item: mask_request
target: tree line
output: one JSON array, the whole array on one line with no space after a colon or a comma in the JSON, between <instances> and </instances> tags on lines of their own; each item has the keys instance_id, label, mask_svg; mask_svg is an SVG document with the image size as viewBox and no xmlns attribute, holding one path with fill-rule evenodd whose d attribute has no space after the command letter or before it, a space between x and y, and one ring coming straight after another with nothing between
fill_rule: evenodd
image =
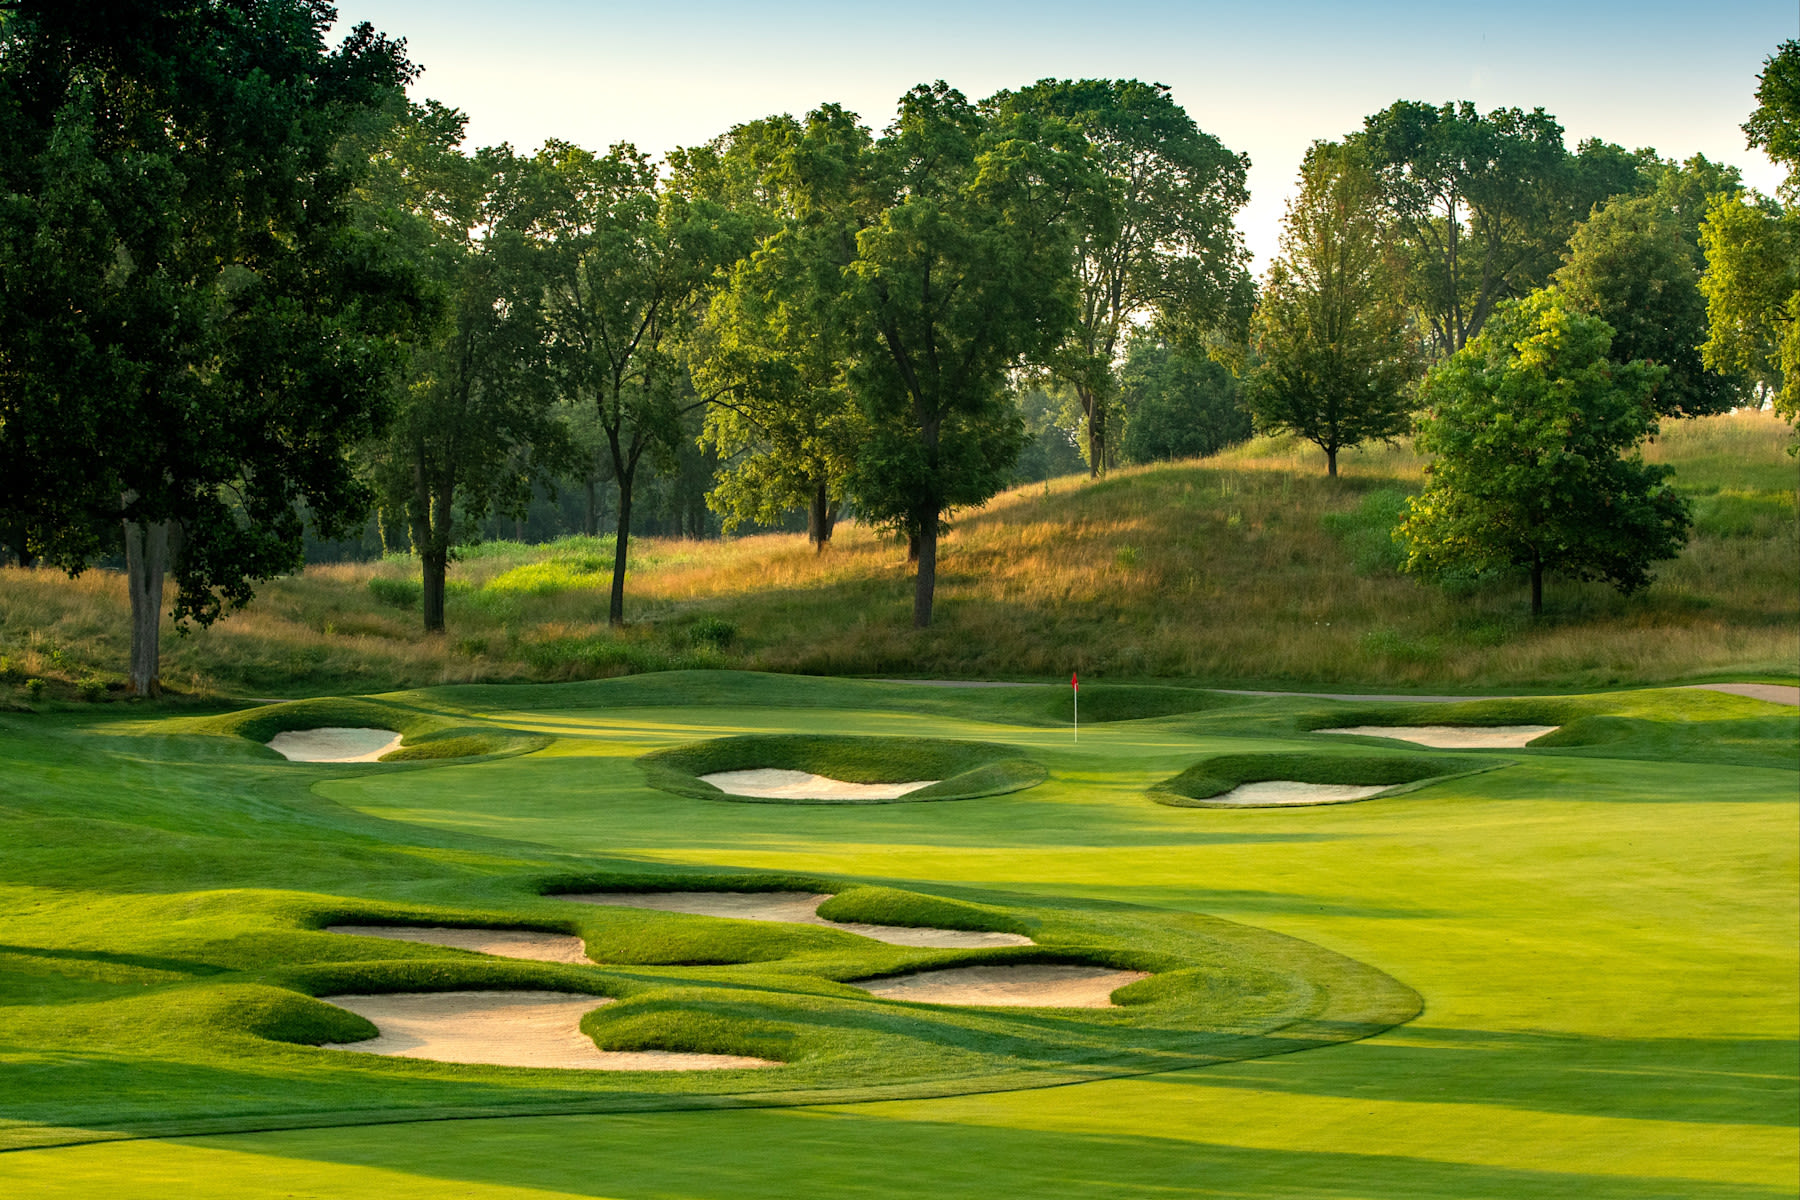
<instances>
[{"instance_id":1,"label":"tree line","mask_svg":"<svg viewBox=\"0 0 1800 1200\"><path fill-rule=\"evenodd\" d=\"M608 619L623 622L629 541L642 481L701 455L712 472L706 502L727 526L777 523L798 510L821 551L844 510L903 539L915 564L914 625L932 622L938 543L951 517L1005 487L1035 425L1098 473L1113 461L1209 452L1258 428L1292 430L1326 451L1402 434L1424 404L1426 442L1451 463L1458 398L1532 348L1551 325L1567 336L1569 365L1654 416L1720 411L1761 387L1794 412L1794 202L1751 196L1728 168L1588 141L1571 153L1546 113L1400 103L1308 154L1277 262L1258 289L1236 226L1249 162L1200 129L1165 87L1128 80L1043 81L974 101L941 82L910 89L880 133L837 104L749 122L657 160L630 145L466 148L463 113L404 95L417 73L400 43L361 25L332 47L325 0L17 0L0 9L0 532L16 557L76 571L122 548L132 601L132 689L153 695L164 575L174 574L176 620L207 623L249 600L256 581L299 568L307 521L325 538L350 534L375 510L421 561L425 628L442 630L447 565L489 514L517 514L545 484L609 485L616 533ZM1793 162L1793 43L1767 70L1752 139ZM1441 505L1415 512L1413 528L1449 546L1480 521ZM1541 553L1534 561L1631 585L1636 575ZM1661 501L1650 517L1669 539L1685 515ZM1557 366L1543 395L1571 393Z\"/></svg>"}]
</instances>

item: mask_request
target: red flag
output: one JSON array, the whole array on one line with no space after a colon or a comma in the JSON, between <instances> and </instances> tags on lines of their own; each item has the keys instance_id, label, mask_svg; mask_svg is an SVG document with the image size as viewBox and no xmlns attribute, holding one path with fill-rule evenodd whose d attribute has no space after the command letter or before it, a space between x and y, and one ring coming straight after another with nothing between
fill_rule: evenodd
<instances>
[{"instance_id":1,"label":"red flag","mask_svg":"<svg viewBox=\"0 0 1800 1200\"><path fill-rule=\"evenodd\" d=\"M1071 682L1072 688L1077 691L1079 686L1078 681L1078 673L1072 673Z\"/></svg>"}]
</instances>

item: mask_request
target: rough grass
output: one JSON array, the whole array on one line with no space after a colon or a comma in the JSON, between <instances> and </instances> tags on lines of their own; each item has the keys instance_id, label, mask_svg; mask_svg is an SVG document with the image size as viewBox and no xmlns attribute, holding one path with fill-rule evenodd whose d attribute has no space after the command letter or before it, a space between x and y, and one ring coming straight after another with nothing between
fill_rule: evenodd
<instances>
[{"instance_id":1,"label":"rough grass","mask_svg":"<svg viewBox=\"0 0 1800 1200\"><path fill-rule=\"evenodd\" d=\"M1219 686L1384 690L1577 689L1741 676L1793 679L1800 649L1800 538L1795 521L1796 460L1787 454L1788 428L1765 413L1741 413L1668 425L1646 455L1670 463L1696 508L1693 540L1644 593L1624 598L1604 586L1550 580L1546 618L1528 618L1522 579L1436 588L1402 575L1388 530L1424 465L1404 443L1347 453L1339 482L1325 480L1317 451L1297 442L1262 438L1208 460L1123 470L1100 482L1069 478L1018 488L965 515L942 543L936 627L910 628L911 572L897 543L850 523L827 552L816 556L801 535L763 535L716 543L634 538L625 630L604 624L611 540L578 537L539 547L500 542L473 548L452 570L445 637L419 632L414 562L320 566L266 585L250 608L205 631L166 638L164 680L188 696L320 694L459 683L588 679L667 669L726 667L823 674L1009 678L1195 679ZM45 679L44 703L81 703L82 683L116 696L125 652L124 590L117 576L96 570L71 583L53 571L0 570L0 693L22 706L26 679Z\"/></svg>"},{"instance_id":2,"label":"rough grass","mask_svg":"<svg viewBox=\"0 0 1800 1200\"><path fill-rule=\"evenodd\" d=\"M1020 791L1044 781L1046 770L1011 747L989 743L906 737L878 738L807 734L751 735L720 739L654 752L638 760L648 783L663 790L693 798L749 803L804 804L879 804L968 799ZM894 799L801 799L729 795L698 777L715 772L772 769L802 771L852 783L896 783L932 779L937 782Z\"/></svg>"}]
</instances>

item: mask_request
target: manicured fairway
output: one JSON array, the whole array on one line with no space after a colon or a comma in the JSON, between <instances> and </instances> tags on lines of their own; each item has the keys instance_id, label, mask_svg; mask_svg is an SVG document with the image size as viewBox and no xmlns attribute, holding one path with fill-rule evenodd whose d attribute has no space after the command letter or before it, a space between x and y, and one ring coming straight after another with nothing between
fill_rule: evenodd
<instances>
[{"instance_id":1,"label":"manicured fairway","mask_svg":"<svg viewBox=\"0 0 1800 1200\"><path fill-rule=\"evenodd\" d=\"M757 871L912 887L1008 909L1139 925L1204 913L1348 955L1418 992L1424 1013L1374 1038L1249 1061L1025 1091L757 1110L636 1112L336 1127L31 1149L0 1154L0 1191L9 1195L781 1197L798 1195L1372 1197L1777 1197L1800 1191L1800 952L1800 719L1791 708L1703 692L1632 693L1567 702L1551 747L1472 753L1512 765L1353 805L1246 811L1167 807L1145 792L1211 754L1324 752L1395 754L1397 746L1308 734L1323 724L1416 722L1418 706L1333 705L1296 699L1195 700L1192 712L1085 726L1078 744L1050 720L1047 695L730 677L681 678L556 689L447 689L401 702L556 740L526 756L438 765L274 768L255 750L186 720L97 724L0 719L0 996L0 1119L108 1064L18 1037L17 1029L79 1026L78 1010L181 967L136 949L188 921L187 952L201 963L270 943L280 904L219 897L244 888L441 906L447 878L466 881L474 908L502 906L505 878L544 870ZM1014 794L932 803L792 807L694 799L644 787L637 755L710 737L784 732L968 738L1018 747L1049 770L1049 782ZM151 1088L186 1069L148 1053L141 1064ZM242 847L225 871L207 843L227 835Z\"/></svg>"}]
</instances>

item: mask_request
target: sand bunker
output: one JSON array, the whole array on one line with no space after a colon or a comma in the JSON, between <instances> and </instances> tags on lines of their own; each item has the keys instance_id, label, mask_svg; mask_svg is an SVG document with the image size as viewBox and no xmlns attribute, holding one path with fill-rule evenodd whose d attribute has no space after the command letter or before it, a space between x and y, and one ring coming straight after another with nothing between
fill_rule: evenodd
<instances>
[{"instance_id":1,"label":"sand bunker","mask_svg":"<svg viewBox=\"0 0 1800 1200\"><path fill-rule=\"evenodd\" d=\"M266 744L291 761L318 762L374 762L401 746L402 736L390 730L367 728L337 727L324 727L302 731L285 731L276 735Z\"/></svg>"},{"instance_id":2,"label":"sand bunker","mask_svg":"<svg viewBox=\"0 0 1800 1200\"><path fill-rule=\"evenodd\" d=\"M730 795L770 799L892 800L932 785L936 780L869 784L851 783L801 771L777 769L756 769L713 773L698 777L703 781Z\"/></svg>"},{"instance_id":3,"label":"sand bunker","mask_svg":"<svg viewBox=\"0 0 1800 1200\"><path fill-rule=\"evenodd\" d=\"M1389 785L1361 786L1305 783L1293 781L1265 781L1243 784L1227 792L1207 798L1201 803L1209 805L1252 807L1283 807L1336 804L1365 799L1388 790Z\"/></svg>"},{"instance_id":4,"label":"sand bunker","mask_svg":"<svg viewBox=\"0 0 1800 1200\"><path fill-rule=\"evenodd\" d=\"M510 929L341 924L326 927L326 932L438 945L509 958L587 965L591 963L581 939L574 936L537 931Z\"/></svg>"},{"instance_id":5,"label":"sand bunker","mask_svg":"<svg viewBox=\"0 0 1800 1200\"><path fill-rule=\"evenodd\" d=\"M561 895L561 899L599 905L611 905L730 918L808 924L839 929L891 944L927 948L978 948L1033 944L1029 938L1011 933L897 926L831 921L818 916L816 909L831 895L784 892L617 892Z\"/></svg>"},{"instance_id":6,"label":"sand bunker","mask_svg":"<svg viewBox=\"0 0 1800 1200\"><path fill-rule=\"evenodd\" d=\"M1705 684L1688 686L1700 690L1708 690L1793 706L1800 706L1800 687L1789 685L1755 684L1729 684Z\"/></svg>"},{"instance_id":7,"label":"sand bunker","mask_svg":"<svg viewBox=\"0 0 1800 1200\"><path fill-rule=\"evenodd\" d=\"M1522 748L1535 739L1556 730L1559 726L1527 725L1503 725L1470 727L1430 725L1398 727L1361 726L1314 730L1319 733L1379 737L1406 741L1433 748L1458 749L1485 748Z\"/></svg>"},{"instance_id":8,"label":"sand bunker","mask_svg":"<svg viewBox=\"0 0 1800 1200\"><path fill-rule=\"evenodd\" d=\"M612 1001L605 997L546 991L461 991L457 992L327 996L320 999L365 1017L379 1028L379 1037L365 1041L326 1045L327 1049L470 1064L625 1071L658 1071L762 1067L780 1064L752 1057L655 1051L602 1051L578 1028L582 1015Z\"/></svg>"},{"instance_id":9,"label":"sand bunker","mask_svg":"<svg viewBox=\"0 0 1800 1200\"><path fill-rule=\"evenodd\" d=\"M1110 998L1113 991L1148 977L1148 973L1086 966L1023 964L942 969L886 978L848 981L848 985L882 998L934 1004L977 1006L1115 1008Z\"/></svg>"}]
</instances>

